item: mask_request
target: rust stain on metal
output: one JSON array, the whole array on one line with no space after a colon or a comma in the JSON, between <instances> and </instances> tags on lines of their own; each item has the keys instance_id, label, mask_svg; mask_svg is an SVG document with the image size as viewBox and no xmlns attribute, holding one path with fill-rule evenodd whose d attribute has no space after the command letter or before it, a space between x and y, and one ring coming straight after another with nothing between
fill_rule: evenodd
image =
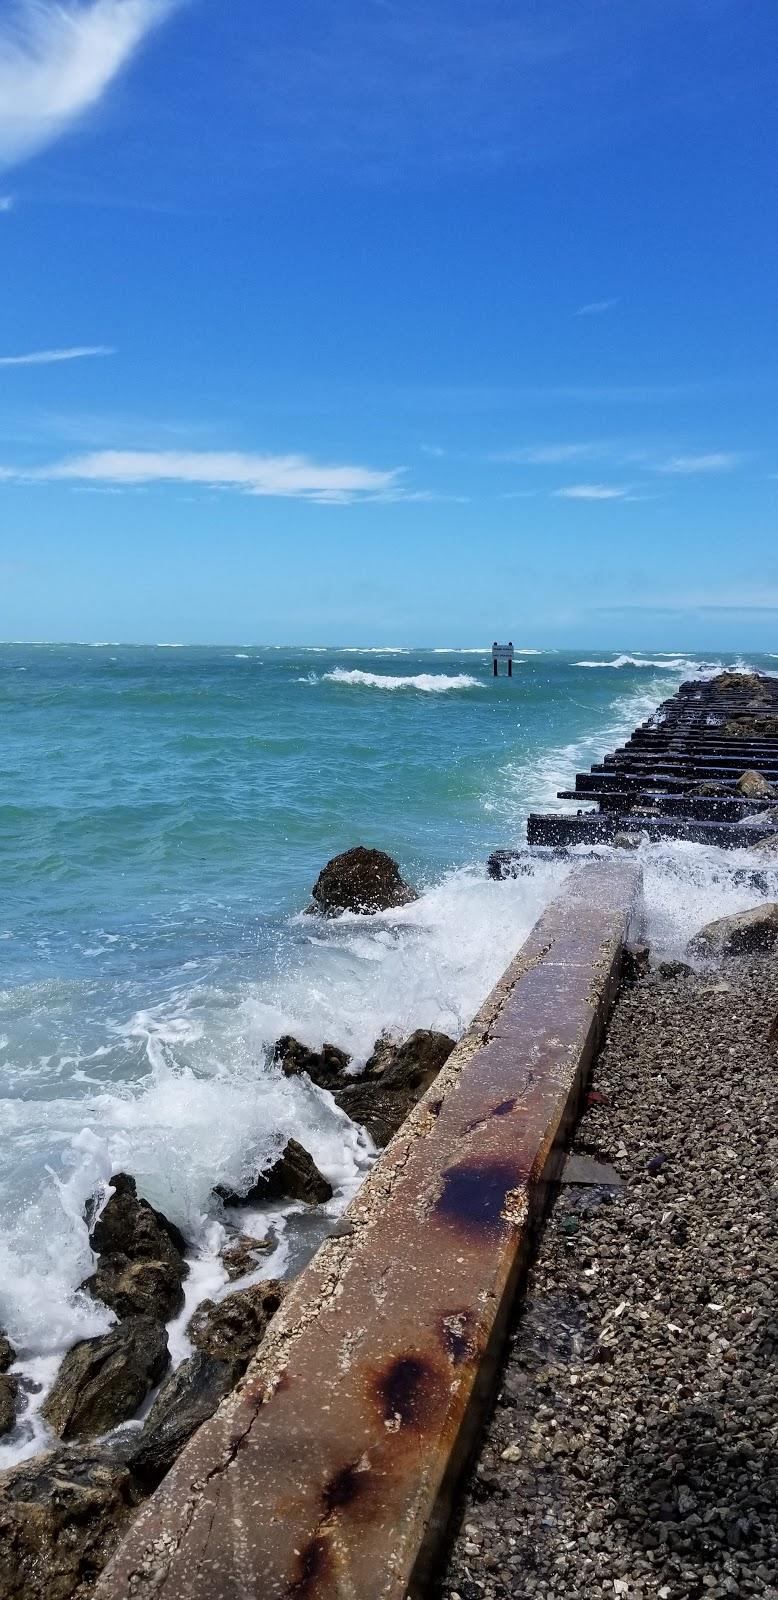
<instances>
[{"instance_id":1,"label":"rust stain on metal","mask_svg":"<svg viewBox=\"0 0 778 1600\"><path fill-rule=\"evenodd\" d=\"M428 1358L416 1352L395 1356L383 1370L371 1375L371 1384L385 1428L393 1433L405 1428L421 1432L430 1427L438 1415L444 1396L444 1386L441 1373Z\"/></svg>"},{"instance_id":2,"label":"rust stain on metal","mask_svg":"<svg viewBox=\"0 0 778 1600\"><path fill-rule=\"evenodd\" d=\"M319 1535L311 1539L299 1555L297 1574L287 1589L288 1600L311 1600L323 1583L332 1577L334 1568L333 1554L329 1541L324 1537Z\"/></svg>"},{"instance_id":3,"label":"rust stain on metal","mask_svg":"<svg viewBox=\"0 0 778 1600\"><path fill-rule=\"evenodd\" d=\"M522 1179L515 1161L499 1159L481 1161L475 1158L450 1167L444 1172L442 1191L434 1206L436 1214L464 1233L496 1236L503 1230L506 1222L505 1207L507 1198Z\"/></svg>"}]
</instances>

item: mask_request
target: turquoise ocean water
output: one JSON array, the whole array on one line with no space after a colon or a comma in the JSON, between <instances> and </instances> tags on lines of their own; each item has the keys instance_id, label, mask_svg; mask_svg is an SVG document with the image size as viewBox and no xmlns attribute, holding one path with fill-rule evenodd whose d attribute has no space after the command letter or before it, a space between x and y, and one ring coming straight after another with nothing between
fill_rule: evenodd
<instances>
[{"instance_id":1,"label":"turquoise ocean water","mask_svg":"<svg viewBox=\"0 0 778 1600\"><path fill-rule=\"evenodd\" d=\"M134 1173L143 1192L185 1228L193 1244L188 1303L225 1285L218 1257L225 1220L210 1196L214 1182L238 1183L296 1133L334 1183L333 1215L351 1194L373 1155L368 1142L320 1092L271 1068L267 1048L285 1030L315 1044L329 1038L363 1061L383 1028L402 1035L418 1025L460 1032L569 868L569 862L535 851L524 876L502 885L488 881L483 866L492 847L520 842L528 809L557 803L556 790L620 740L687 676L724 665L726 658L589 652L521 653L512 681L492 679L488 652L100 646L8 645L0 649L0 1320L16 1343L31 1390L20 1429L0 1450L0 1461L28 1452L42 1439L36 1408L65 1347L109 1325L109 1315L77 1291L91 1267L83 1204L119 1167ZM748 900L719 852L682 846L644 852L654 938L673 949L707 916ZM357 842L389 849L423 896L399 913L326 922L302 915L318 870L331 855ZM279 1243L266 1271L288 1271L316 1239L304 1217L291 1209L251 1219L251 1232L270 1223ZM175 1356L184 1352L183 1318L170 1332ZM754 656L748 664L774 670L775 659Z\"/></svg>"}]
</instances>

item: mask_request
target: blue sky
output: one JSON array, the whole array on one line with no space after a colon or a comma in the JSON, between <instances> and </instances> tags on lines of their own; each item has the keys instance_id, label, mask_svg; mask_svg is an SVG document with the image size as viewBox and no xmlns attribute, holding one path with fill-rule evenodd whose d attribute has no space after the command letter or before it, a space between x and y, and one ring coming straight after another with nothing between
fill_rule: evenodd
<instances>
[{"instance_id":1,"label":"blue sky","mask_svg":"<svg viewBox=\"0 0 778 1600\"><path fill-rule=\"evenodd\" d=\"M776 333L778 112L773 80L778 14L767 0L296 0L5 0L0 11L0 638L468 644L505 634L532 644L778 649L778 486Z\"/></svg>"}]
</instances>

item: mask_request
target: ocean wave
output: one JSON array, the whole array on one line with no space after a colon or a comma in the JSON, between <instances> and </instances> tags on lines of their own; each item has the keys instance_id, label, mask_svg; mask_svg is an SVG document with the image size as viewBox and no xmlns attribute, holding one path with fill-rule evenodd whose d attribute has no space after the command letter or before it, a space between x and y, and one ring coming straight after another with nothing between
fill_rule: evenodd
<instances>
[{"instance_id":1,"label":"ocean wave","mask_svg":"<svg viewBox=\"0 0 778 1600\"><path fill-rule=\"evenodd\" d=\"M583 660L574 662L573 666L581 668L621 668L625 667L644 668L658 668L671 671L686 670L693 672L703 670L704 664L695 662L684 656L650 658L621 654L610 660Z\"/></svg>"},{"instance_id":2,"label":"ocean wave","mask_svg":"<svg viewBox=\"0 0 778 1600\"><path fill-rule=\"evenodd\" d=\"M406 676L396 676L366 672L358 669L350 670L336 668L324 675L325 679L342 684L377 688L386 690L413 689L428 693L442 693L452 690L483 687L479 680L467 674L450 675L425 673Z\"/></svg>"}]
</instances>

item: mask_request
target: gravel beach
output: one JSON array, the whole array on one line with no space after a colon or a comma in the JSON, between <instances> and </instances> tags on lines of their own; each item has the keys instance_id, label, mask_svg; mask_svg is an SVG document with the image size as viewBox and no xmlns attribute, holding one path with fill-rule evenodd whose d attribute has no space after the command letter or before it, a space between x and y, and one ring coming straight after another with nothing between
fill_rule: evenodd
<instances>
[{"instance_id":1,"label":"gravel beach","mask_svg":"<svg viewBox=\"0 0 778 1600\"><path fill-rule=\"evenodd\" d=\"M680 1597L778 1594L778 1320L776 1315L778 1120L776 1101L778 961L732 959L702 974L659 968L621 991L573 1150L615 1166L623 1185L609 1189L564 1185L543 1238L481 1453L467 1486L459 1530L439 1592L445 1600L501 1600L507 1596Z\"/></svg>"}]
</instances>

